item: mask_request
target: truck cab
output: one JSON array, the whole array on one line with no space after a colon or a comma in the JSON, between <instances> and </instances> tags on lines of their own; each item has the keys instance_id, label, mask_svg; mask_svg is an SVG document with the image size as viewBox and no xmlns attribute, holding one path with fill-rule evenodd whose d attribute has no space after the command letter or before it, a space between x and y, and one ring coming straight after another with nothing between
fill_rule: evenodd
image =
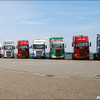
<instances>
[{"instance_id":1,"label":"truck cab","mask_svg":"<svg viewBox=\"0 0 100 100\"><path fill-rule=\"evenodd\" d=\"M73 50L74 51L72 55L72 59L85 59L89 60L89 46L91 46L91 42L89 45L89 40L88 36L85 36L82 35L78 36L73 36L73 40L72 47L74 47Z\"/></svg>"},{"instance_id":2,"label":"truck cab","mask_svg":"<svg viewBox=\"0 0 100 100\"><path fill-rule=\"evenodd\" d=\"M4 41L4 44L2 48L3 50L3 57L6 58L14 58L14 48L15 50L14 42L10 41L6 41L5 43Z\"/></svg>"},{"instance_id":3,"label":"truck cab","mask_svg":"<svg viewBox=\"0 0 100 100\"><path fill-rule=\"evenodd\" d=\"M65 57L65 51L64 38L62 37L52 37L54 38L50 38L50 58L60 58L64 59Z\"/></svg>"},{"instance_id":4,"label":"truck cab","mask_svg":"<svg viewBox=\"0 0 100 100\"><path fill-rule=\"evenodd\" d=\"M94 60L97 60L95 59L100 60L100 34L97 34L97 39L96 43L97 41L96 49L97 53L92 56L94 56Z\"/></svg>"},{"instance_id":5,"label":"truck cab","mask_svg":"<svg viewBox=\"0 0 100 100\"><path fill-rule=\"evenodd\" d=\"M29 41L27 40L20 40L19 39L18 44L16 48L18 49L18 58L29 58Z\"/></svg>"},{"instance_id":6,"label":"truck cab","mask_svg":"<svg viewBox=\"0 0 100 100\"><path fill-rule=\"evenodd\" d=\"M46 56L45 52L47 51L45 49L47 48L46 41L47 40L38 39L37 40L33 40L33 45L31 46L33 50L33 58L45 58Z\"/></svg>"}]
</instances>

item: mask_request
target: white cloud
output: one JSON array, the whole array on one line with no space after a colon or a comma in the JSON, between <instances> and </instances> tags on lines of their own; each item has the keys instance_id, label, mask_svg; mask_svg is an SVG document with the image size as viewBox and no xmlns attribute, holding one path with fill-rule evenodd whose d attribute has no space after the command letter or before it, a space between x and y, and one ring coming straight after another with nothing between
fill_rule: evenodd
<instances>
[{"instance_id":1,"label":"white cloud","mask_svg":"<svg viewBox=\"0 0 100 100\"><path fill-rule=\"evenodd\" d=\"M66 11L58 12L58 14L69 15L95 15L93 14L99 15L100 14L100 10L96 10L88 11L89 10L85 11L77 10L79 11Z\"/></svg>"},{"instance_id":2,"label":"white cloud","mask_svg":"<svg viewBox=\"0 0 100 100\"><path fill-rule=\"evenodd\" d=\"M25 21L20 23L23 23L21 24L33 25L43 25L47 23L39 22L29 21Z\"/></svg>"}]
</instances>

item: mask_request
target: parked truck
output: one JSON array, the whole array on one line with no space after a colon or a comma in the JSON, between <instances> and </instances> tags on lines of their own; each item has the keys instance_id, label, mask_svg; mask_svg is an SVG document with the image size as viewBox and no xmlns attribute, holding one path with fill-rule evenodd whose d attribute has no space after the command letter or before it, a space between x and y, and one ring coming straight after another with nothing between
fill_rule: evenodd
<instances>
[{"instance_id":1,"label":"parked truck","mask_svg":"<svg viewBox=\"0 0 100 100\"><path fill-rule=\"evenodd\" d=\"M18 58L29 58L29 41L27 40L20 40L19 39L17 48L18 50L18 56L17 54Z\"/></svg>"},{"instance_id":2,"label":"parked truck","mask_svg":"<svg viewBox=\"0 0 100 100\"><path fill-rule=\"evenodd\" d=\"M79 36L73 36L72 48L73 47L74 47L73 50L74 51L72 55L72 59L85 59L89 60L89 55L90 57L89 52L89 48L91 45L91 41L89 44L89 40L88 36L85 36L81 35Z\"/></svg>"},{"instance_id":3,"label":"parked truck","mask_svg":"<svg viewBox=\"0 0 100 100\"><path fill-rule=\"evenodd\" d=\"M50 58L60 58L64 59L65 57L65 48L66 46L64 44L64 38L62 37L52 37L54 38L50 38Z\"/></svg>"},{"instance_id":4,"label":"parked truck","mask_svg":"<svg viewBox=\"0 0 100 100\"><path fill-rule=\"evenodd\" d=\"M14 42L10 41L5 41L2 48L3 50L3 57L6 58L14 58L14 48L15 50Z\"/></svg>"},{"instance_id":5,"label":"parked truck","mask_svg":"<svg viewBox=\"0 0 100 100\"><path fill-rule=\"evenodd\" d=\"M100 34L97 34L97 39L96 43L97 41L96 48L97 53L93 55L95 61L96 60L100 60Z\"/></svg>"},{"instance_id":6,"label":"parked truck","mask_svg":"<svg viewBox=\"0 0 100 100\"><path fill-rule=\"evenodd\" d=\"M2 48L1 43L0 44L0 59L2 56L1 52Z\"/></svg>"},{"instance_id":7,"label":"parked truck","mask_svg":"<svg viewBox=\"0 0 100 100\"><path fill-rule=\"evenodd\" d=\"M33 50L33 58L45 58L46 56L45 52L46 52L47 45L46 44L46 40L38 39L34 40L33 41L33 45L31 46Z\"/></svg>"}]
</instances>

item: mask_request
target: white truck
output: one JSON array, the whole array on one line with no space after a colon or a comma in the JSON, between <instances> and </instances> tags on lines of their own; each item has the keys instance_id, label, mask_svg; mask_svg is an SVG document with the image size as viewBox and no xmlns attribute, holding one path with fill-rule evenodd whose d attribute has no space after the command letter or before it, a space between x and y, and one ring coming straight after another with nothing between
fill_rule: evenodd
<instances>
[{"instance_id":1,"label":"white truck","mask_svg":"<svg viewBox=\"0 0 100 100\"><path fill-rule=\"evenodd\" d=\"M96 60L100 60L100 34L97 34L97 39L96 43L97 41L96 49L97 53L93 55L95 61Z\"/></svg>"},{"instance_id":2,"label":"white truck","mask_svg":"<svg viewBox=\"0 0 100 100\"><path fill-rule=\"evenodd\" d=\"M41 58L45 59L46 55L45 54L45 49L47 48L46 41L47 40L38 39L37 40L33 40L33 45L31 46L33 50L33 58Z\"/></svg>"},{"instance_id":3,"label":"white truck","mask_svg":"<svg viewBox=\"0 0 100 100\"><path fill-rule=\"evenodd\" d=\"M6 58L14 58L14 48L15 50L14 42L10 41L6 41L5 43L4 41L4 44L2 48L3 50L3 57Z\"/></svg>"}]
</instances>

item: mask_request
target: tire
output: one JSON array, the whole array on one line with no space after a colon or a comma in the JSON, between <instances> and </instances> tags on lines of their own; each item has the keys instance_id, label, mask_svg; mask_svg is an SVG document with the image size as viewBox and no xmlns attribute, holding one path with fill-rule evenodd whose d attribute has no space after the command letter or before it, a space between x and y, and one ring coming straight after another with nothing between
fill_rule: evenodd
<instances>
[{"instance_id":1,"label":"tire","mask_svg":"<svg viewBox=\"0 0 100 100\"><path fill-rule=\"evenodd\" d=\"M64 60L65 58L66 57L61 58Z\"/></svg>"},{"instance_id":2,"label":"tire","mask_svg":"<svg viewBox=\"0 0 100 100\"><path fill-rule=\"evenodd\" d=\"M93 56L94 60L97 60L96 55L95 53Z\"/></svg>"},{"instance_id":3,"label":"tire","mask_svg":"<svg viewBox=\"0 0 100 100\"><path fill-rule=\"evenodd\" d=\"M50 59L53 59L51 57L51 53L50 55Z\"/></svg>"},{"instance_id":4,"label":"tire","mask_svg":"<svg viewBox=\"0 0 100 100\"><path fill-rule=\"evenodd\" d=\"M89 56L88 58L85 60L89 60Z\"/></svg>"},{"instance_id":5,"label":"tire","mask_svg":"<svg viewBox=\"0 0 100 100\"><path fill-rule=\"evenodd\" d=\"M76 60L73 56L72 54L72 60Z\"/></svg>"}]
</instances>

